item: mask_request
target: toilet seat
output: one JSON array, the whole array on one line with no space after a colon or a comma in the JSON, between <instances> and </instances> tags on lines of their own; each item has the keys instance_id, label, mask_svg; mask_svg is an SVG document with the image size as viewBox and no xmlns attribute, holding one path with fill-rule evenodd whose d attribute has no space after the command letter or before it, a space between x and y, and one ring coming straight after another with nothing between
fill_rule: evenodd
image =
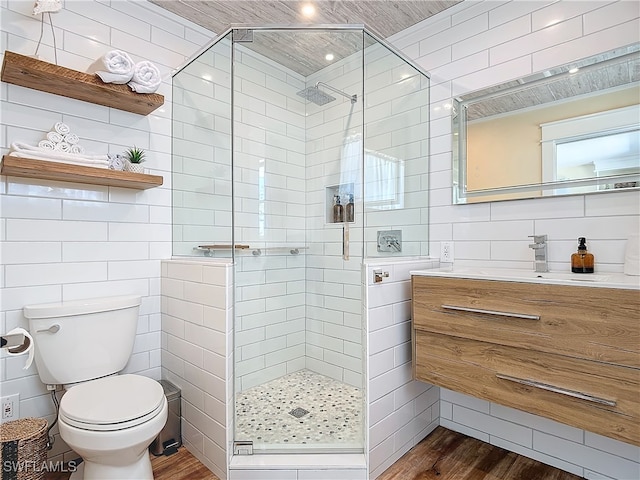
<instances>
[{"instance_id":1,"label":"toilet seat","mask_svg":"<svg viewBox=\"0 0 640 480\"><path fill-rule=\"evenodd\" d=\"M69 425L80 429L94 431L115 431L133 427L145 423L160 413L164 407L165 399L163 388L158 381L142 376L129 374L125 375L106 377L77 385L68 390L61 399L59 414L60 420Z\"/></svg>"}]
</instances>

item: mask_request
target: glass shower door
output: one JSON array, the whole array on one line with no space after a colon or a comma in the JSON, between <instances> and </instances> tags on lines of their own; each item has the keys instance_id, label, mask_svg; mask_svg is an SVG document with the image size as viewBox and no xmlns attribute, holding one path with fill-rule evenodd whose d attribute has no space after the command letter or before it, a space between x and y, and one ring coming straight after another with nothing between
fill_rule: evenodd
<instances>
[{"instance_id":1,"label":"glass shower door","mask_svg":"<svg viewBox=\"0 0 640 480\"><path fill-rule=\"evenodd\" d=\"M219 40L204 53L198 56L173 77L172 106L172 241L172 255L185 256L231 257L232 229L231 152L232 143L231 130L232 97L231 82L231 34ZM215 245L223 248L209 248Z\"/></svg>"},{"instance_id":2,"label":"glass shower door","mask_svg":"<svg viewBox=\"0 0 640 480\"><path fill-rule=\"evenodd\" d=\"M361 150L350 148L349 139L362 134L362 31L350 29L327 30L321 29L281 30L257 29L239 33L233 47L233 179L235 284L235 441L251 441L255 452L326 451L363 451L363 349L361 268L363 245ZM308 45L322 55L319 62L305 57ZM341 219L334 218L334 205L338 196L344 212ZM353 220L346 221L345 212L348 203L353 203ZM339 50L323 52L321 46L339 47ZM327 53L334 53L334 62L324 60Z\"/></svg>"}]
</instances>

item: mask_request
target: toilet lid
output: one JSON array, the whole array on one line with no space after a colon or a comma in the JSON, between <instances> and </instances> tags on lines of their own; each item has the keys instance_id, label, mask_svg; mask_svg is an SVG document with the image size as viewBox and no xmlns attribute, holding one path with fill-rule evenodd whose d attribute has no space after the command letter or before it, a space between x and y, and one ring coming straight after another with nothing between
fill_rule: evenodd
<instances>
[{"instance_id":1,"label":"toilet lid","mask_svg":"<svg viewBox=\"0 0 640 480\"><path fill-rule=\"evenodd\" d=\"M66 392L61 399L59 415L64 422L75 427L90 430L118 430L135 426L143 423L157 415L162 409L166 401L163 389L160 383L150 378L138 375L122 375L107 377L77 385Z\"/></svg>"}]
</instances>

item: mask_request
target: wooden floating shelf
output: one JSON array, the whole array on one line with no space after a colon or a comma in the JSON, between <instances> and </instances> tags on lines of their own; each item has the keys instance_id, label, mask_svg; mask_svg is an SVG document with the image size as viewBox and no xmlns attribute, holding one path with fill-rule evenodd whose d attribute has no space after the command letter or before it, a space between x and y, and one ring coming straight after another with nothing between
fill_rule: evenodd
<instances>
[{"instance_id":1,"label":"wooden floating shelf","mask_svg":"<svg viewBox=\"0 0 640 480\"><path fill-rule=\"evenodd\" d=\"M163 185L163 177L161 176L111 170L107 169L81 166L50 161L16 157L4 155L0 167L0 175L69 182L137 189L147 189Z\"/></svg>"},{"instance_id":2,"label":"wooden floating shelf","mask_svg":"<svg viewBox=\"0 0 640 480\"><path fill-rule=\"evenodd\" d=\"M159 94L142 94L133 92L128 85L112 84L102 82L96 75L73 70L9 51L5 51L0 79L5 82L41 91L118 109L142 115L147 115L164 104L164 97Z\"/></svg>"}]
</instances>

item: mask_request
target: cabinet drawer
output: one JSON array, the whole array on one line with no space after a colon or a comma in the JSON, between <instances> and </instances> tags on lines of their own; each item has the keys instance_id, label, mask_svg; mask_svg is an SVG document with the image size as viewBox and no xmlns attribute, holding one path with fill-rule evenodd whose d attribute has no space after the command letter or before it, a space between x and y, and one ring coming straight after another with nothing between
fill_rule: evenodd
<instances>
[{"instance_id":1,"label":"cabinet drawer","mask_svg":"<svg viewBox=\"0 0 640 480\"><path fill-rule=\"evenodd\" d=\"M574 358L419 331L415 331L415 378L430 383L507 406L553 419L557 421L633 444L640 445L640 370Z\"/></svg>"},{"instance_id":2,"label":"cabinet drawer","mask_svg":"<svg viewBox=\"0 0 640 480\"><path fill-rule=\"evenodd\" d=\"M621 365L640 367L640 292L632 290L466 279L413 276L413 325L415 329L553 353L557 353Z\"/></svg>"}]
</instances>

